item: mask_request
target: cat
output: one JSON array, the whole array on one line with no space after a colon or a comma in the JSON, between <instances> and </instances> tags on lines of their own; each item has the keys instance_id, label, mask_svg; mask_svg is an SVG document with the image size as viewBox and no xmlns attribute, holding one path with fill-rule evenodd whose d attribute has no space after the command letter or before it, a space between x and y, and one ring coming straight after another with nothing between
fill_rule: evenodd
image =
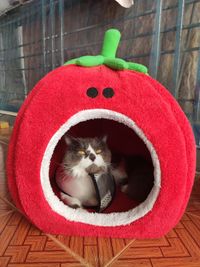
<instances>
[{"instance_id":1,"label":"cat","mask_svg":"<svg viewBox=\"0 0 200 267\"><path fill-rule=\"evenodd\" d=\"M129 198L141 202L145 200L153 187L154 176L153 175L153 166L151 162L139 156L127 156L117 155L117 160L107 145L107 136L100 138L75 138L65 134L64 138L67 145L67 150L64 156L61 166L58 170L56 176L56 182L60 190L60 198L64 203L73 208L81 208L94 207L98 205L98 202L94 185L90 176L90 174L104 174L110 172L114 179L116 186L119 186L122 192L126 194Z\"/></svg>"},{"instance_id":2,"label":"cat","mask_svg":"<svg viewBox=\"0 0 200 267\"><path fill-rule=\"evenodd\" d=\"M98 204L95 187L89 174L102 174L107 172L110 167L111 163L111 152L107 145L107 136L100 138L75 138L65 134L64 138L67 145L67 150L62 162L61 166L58 170L56 176L56 182L58 186L62 191L60 194L61 199L64 203L73 208L82 208L90 206L96 207Z\"/></svg>"}]
</instances>

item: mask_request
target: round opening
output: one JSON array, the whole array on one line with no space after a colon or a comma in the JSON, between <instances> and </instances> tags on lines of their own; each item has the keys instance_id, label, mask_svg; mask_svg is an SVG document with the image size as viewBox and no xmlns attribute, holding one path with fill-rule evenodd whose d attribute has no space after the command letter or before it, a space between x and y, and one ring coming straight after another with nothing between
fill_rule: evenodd
<instances>
[{"instance_id":1,"label":"round opening","mask_svg":"<svg viewBox=\"0 0 200 267\"><path fill-rule=\"evenodd\" d=\"M42 187L46 200L54 211L69 220L95 225L104 226L109 226L126 225L142 217L151 210L158 196L160 188L160 164L155 150L152 144L146 137L142 131L131 119L124 115L110 110L97 109L85 110L78 113L73 116L65 123L59 129L50 140L44 155L41 166L41 181ZM118 155L129 160L130 177L129 178L129 190L125 193L121 192L121 187L117 185L116 193L110 205L102 213L90 212L80 209L73 209L66 205L59 199L55 182L55 171L57 166L62 162L63 156L67 150L63 137L66 133L75 137L95 137L102 136L106 134L108 138L107 142L112 154L112 162ZM144 171L141 159L149 163L148 167L150 167L147 172ZM143 172L135 179L138 174L139 167ZM138 158L140 161L138 164Z\"/></svg>"}]
</instances>

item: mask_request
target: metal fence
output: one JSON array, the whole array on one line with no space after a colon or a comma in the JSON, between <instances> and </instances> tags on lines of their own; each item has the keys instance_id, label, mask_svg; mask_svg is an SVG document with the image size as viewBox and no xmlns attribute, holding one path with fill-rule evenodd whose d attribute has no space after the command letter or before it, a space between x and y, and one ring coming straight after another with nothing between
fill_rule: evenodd
<instances>
[{"instance_id":1,"label":"metal fence","mask_svg":"<svg viewBox=\"0 0 200 267\"><path fill-rule=\"evenodd\" d=\"M200 145L200 16L200 1L194 0L135 0L134 6L128 9L124 9L113 0L56 0L35 1L14 9L0 17L0 113L17 112L29 92L41 77L51 70L63 64L68 59L88 54L98 54L101 48L103 34L106 29L113 27L118 28L122 34L122 39L118 53L119 57L144 64L149 68L149 74L163 83L176 98L191 122L196 136L197 145Z\"/></svg>"}]
</instances>

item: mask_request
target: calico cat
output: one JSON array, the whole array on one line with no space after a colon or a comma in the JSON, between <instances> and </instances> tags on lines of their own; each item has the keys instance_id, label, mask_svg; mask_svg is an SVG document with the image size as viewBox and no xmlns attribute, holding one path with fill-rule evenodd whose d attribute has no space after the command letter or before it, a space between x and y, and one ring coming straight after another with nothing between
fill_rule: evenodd
<instances>
[{"instance_id":1,"label":"calico cat","mask_svg":"<svg viewBox=\"0 0 200 267\"><path fill-rule=\"evenodd\" d=\"M62 163L61 168L58 169L56 176L56 182L58 186L62 191L60 195L63 202L73 208L81 208L89 206L97 206L98 202L94 185L89 174L102 174L107 172L110 167L111 161L111 153L107 145L107 137L105 136L102 138L76 138L65 135L65 141L67 145L67 152L64 157Z\"/></svg>"}]
</instances>

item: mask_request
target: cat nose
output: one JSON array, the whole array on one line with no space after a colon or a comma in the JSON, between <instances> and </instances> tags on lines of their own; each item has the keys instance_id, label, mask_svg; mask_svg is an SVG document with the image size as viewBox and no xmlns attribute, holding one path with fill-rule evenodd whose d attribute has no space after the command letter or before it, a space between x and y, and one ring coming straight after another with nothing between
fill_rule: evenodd
<instances>
[{"instance_id":1,"label":"cat nose","mask_svg":"<svg viewBox=\"0 0 200 267\"><path fill-rule=\"evenodd\" d=\"M96 157L95 155L91 153L89 156L89 158L92 162L93 161L97 158Z\"/></svg>"}]
</instances>

